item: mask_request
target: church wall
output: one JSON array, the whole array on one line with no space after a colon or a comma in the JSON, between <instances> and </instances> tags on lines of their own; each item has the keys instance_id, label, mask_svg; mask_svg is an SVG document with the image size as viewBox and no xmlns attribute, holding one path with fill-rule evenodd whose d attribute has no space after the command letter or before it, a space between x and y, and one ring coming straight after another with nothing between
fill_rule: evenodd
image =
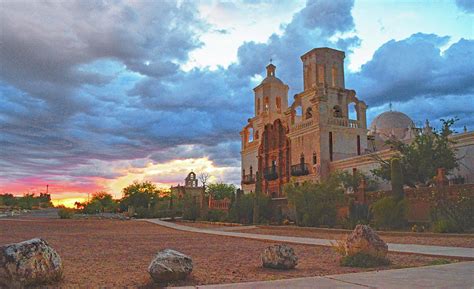
<instances>
[{"instance_id":1,"label":"church wall","mask_svg":"<svg viewBox=\"0 0 474 289\"><path fill-rule=\"evenodd\" d=\"M465 183L474 184L474 132L468 132L466 133L458 134L453 136L453 140L456 141L455 147L457 150L456 156L459 158L460 167L453 172L453 175L457 176L461 176L465 178Z\"/></svg>"}]
</instances>

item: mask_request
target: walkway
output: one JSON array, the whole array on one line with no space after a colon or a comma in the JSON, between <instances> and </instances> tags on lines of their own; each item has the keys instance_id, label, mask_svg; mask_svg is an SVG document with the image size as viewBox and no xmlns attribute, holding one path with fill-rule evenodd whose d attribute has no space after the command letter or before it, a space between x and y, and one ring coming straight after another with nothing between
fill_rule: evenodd
<instances>
[{"instance_id":1,"label":"walkway","mask_svg":"<svg viewBox=\"0 0 474 289\"><path fill-rule=\"evenodd\" d=\"M233 237L237 237L251 239L281 242L299 244L327 246L331 246L331 242L334 242L334 240L321 239L298 237L271 235L257 234L237 232L217 230L185 226L170 222L162 221L158 219L143 219L142 220L157 224L166 227L178 230L199 233ZM388 243L389 251L405 253L412 253L436 256L443 256L467 258L474 258L474 248L450 247L425 245L403 244L398 244Z\"/></svg>"},{"instance_id":2,"label":"walkway","mask_svg":"<svg viewBox=\"0 0 474 289\"><path fill-rule=\"evenodd\" d=\"M472 289L474 285L474 262L462 262L452 264L403 269L388 270L345 274L291 279L271 281L265 281L241 283L180 287L188 289L198 288L207 289L224 289L228 288L243 289L251 289L256 288L263 289L296 288L316 288L320 289L329 288L372 288L397 289L402 288L406 289L417 288L443 288Z\"/></svg>"}]
</instances>

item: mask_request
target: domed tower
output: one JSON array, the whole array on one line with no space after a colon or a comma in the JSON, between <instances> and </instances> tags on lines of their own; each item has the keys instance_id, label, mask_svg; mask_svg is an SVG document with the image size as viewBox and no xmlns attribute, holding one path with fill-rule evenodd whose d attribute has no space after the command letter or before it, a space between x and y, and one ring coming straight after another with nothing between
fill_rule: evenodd
<instances>
[{"instance_id":1,"label":"domed tower","mask_svg":"<svg viewBox=\"0 0 474 289\"><path fill-rule=\"evenodd\" d=\"M409 116L401 112L395 111L388 111L382 113L375 117L370 126L368 135L372 137L374 144L375 148L378 150L385 148L385 141L392 139L403 141L412 139L414 136L414 131L413 131L415 127L414 123Z\"/></svg>"},{"instance_id":2,"label":"domed tower","mask_svg":"<svg viewBox=\"0 0 474 289\"><path fill-rule=\"evenodd\" d=\"M259 85L254 88L254 108L255 113L254 117L249 119L247 124L240 133L242 142L242 188L247 192L254 192L257 175L259 171L263 177L263 170L267 167L271 167L271 163L275 165L284 161L275 157L268 152L264 155L272 159L259 159L259 153L258 151L265 139L268 145L270 139L275 138L277 133L281 138L286 138L287 127L285 121L285 113L288 109L288 93L289 87L278 78L276 76L276 66L270 63L266 68L266 76ZM287 150L286 146L278 145L274 148L276 152L282 150ZM267 150L270 147L266 146ZM285 153L285 160L287 156Z\"/></svg>"},{"instance_id":3,"label":"domed tower","mask_svg":"<svg viewBox=\"0 0 474 289\"><path fill-rule=\"evenodd\" d=\"M261 83L261 84L254 88L255 108L255 116L264 118L266 123L272 123L276 119L283 117L283 113L288 109L288 93L289 87L280 80L275 74L276 70L276 66L270 63L266 68L266 78Z\"/></svg>"},{"instance_id":4,"label":"domed tower","mask_svg":"<svg viewBox=\"0 0 474 289\"><path fill-rule=\"evenodd\" d=\"M375 133L379 135L381 139L386 140L393 137L401 141L411 135L411 131L414 127L414 123L409 116L401 112L395 111L388 111L382 113L374 118L370 126L370 131L373 135Z\"/></svg>"}]
</instances>

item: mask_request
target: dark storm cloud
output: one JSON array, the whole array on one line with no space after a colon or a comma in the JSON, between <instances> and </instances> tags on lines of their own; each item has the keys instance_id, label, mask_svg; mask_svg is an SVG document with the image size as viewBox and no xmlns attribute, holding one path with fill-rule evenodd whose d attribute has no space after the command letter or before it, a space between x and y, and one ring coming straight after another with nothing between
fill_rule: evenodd
<instances>
[{"instance_id":1,"label":"dark storm cloud","mask_svg":"<svg viewBox=\"0 0 474 289\"><path fill-rule=\"evenodd\" d=\"M84 87L94 87L108 91L107 85L117 76L103 73L107 66L84 70L84 66L102 59L110 59L125 66L127 70L151 77L162 77L178 72L178 63L187 61L189 51L200 46L198 35L207 25L199 19L197 10L192 3L184 2L179 6L173 1L146 2L68 1L64 2L22 1L3 2L0 14L2 20L0 58L0 111L2 176L17 174L49 174L62 169L64 174L69 174L66 169L88 163L89 159L125 159L146 155L147 143L143 144L132 132L130 138L121 133L131 122L125 123L123 115L130 118L143 116L143 110L133 106L133 99L128 99L119 93L109 97L87 93Z\"/></svg>"},{"instance_id":2,"label":"dark storm cloud","mask_svg":"<svg viewBox=\"0 0 474 289\"><path fill-rule=\"evenodd\" d=\"M348 75L348 85L354 87L363 98L371 105L379 105L391 101L406 101L419 96L432 97L451 94L456 95L474 94L474 41L462 39L450 46L442 55L439 47L446 44L449 38L430 34L423 34L419 33L400 41L390 41L381 46L374 54L373 59L363 65L359 73Z\"/></svg>"},{"instance_id":3,"label":"dark storm cloud","mask_svg":"<svg viewBox=\"0 0 474 289\"><path fill-rule=\"evenodd\" d=\"M461 119L457 126L474 123L472 112L474 105L474 40L461 39L450 46L442 54L440 48L446 44L449 38L435 35L418 33L399 41L392 40L381 46L374 54L373 59L363 65L360 72L348 75L347 86L355 89L360 97L373 107L381 106L389 102L397 103L399 109L408 114L420 124L426 119L433 121L457 116Z\"/></svg>"}]
</instances>

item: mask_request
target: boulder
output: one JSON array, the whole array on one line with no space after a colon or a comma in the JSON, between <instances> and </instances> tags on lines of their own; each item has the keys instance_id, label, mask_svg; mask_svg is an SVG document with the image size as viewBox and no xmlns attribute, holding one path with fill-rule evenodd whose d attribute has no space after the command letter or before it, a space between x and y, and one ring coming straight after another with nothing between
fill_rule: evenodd
<instances>
[{"instance_id":1,"label":"boulder","mask_svg":"<svg viewBox=\"0 0 474 289\"><path fill-rule=\"evenodd\" d=\"M388 247L386 243L378 236L378 234L367 225L362 225L358 224L354 230L347 238L344 244L345 256L352 256L358 253L362 253L374 256L374 257L385 258L388 251Z\"/></svg>"},{"instance_id":2,"label":"boulder","mask_svg":"<svg viewBox=\"0 0 474 289\"><path fill-rule=\"evenodd\" d=\"M182 280L186 278L193 270L193 266L191 257L174 250L169 249L165 249L157 253L157 254L148 267L148 271L152 278L156 282L166 282L171 281Z\"/></svg>"},{"instance_id":3,"label":"boulder","mask_svg":"<svg viewBox=\"0 0 474 289\"><path fill-rule=\"evenodd\" d=\"M36 238L22 242L6 245L0 247L0 284L9 288L16 288L30 285L50 283L58 281L62 278L62 263L59 254L44 240L39 238Z\"/></svg>"},{"instance_id":4,"label":"boulder","mask_svg":"<svg viewBox=\"0 0 474 289\"><path fill-rule=\"evenodd\" d=\"M293 248L283 244L279 245L274 245L266 248L263 252L261 256L263 267L267 268L282 269L293 269L297 264L298 259L294 252Z\"/></svg>"}]
</instances>

